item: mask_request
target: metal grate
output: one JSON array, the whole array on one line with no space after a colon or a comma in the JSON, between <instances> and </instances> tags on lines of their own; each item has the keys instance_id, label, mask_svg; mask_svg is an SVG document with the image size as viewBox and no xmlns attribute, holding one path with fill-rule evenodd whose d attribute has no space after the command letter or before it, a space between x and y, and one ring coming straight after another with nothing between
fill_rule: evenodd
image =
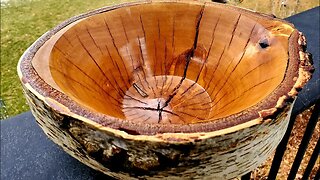
<instances>
[{"instance_id":1,"label":"metal grate","mask_svg":"<svg viewBox=\"0 0 320 180\"><path fill-rule=\"evenodd\" d=\"M310 140L320 116L319 114L320 110L320 101L319 98L316 102L309 120L297 153L295 157L294 161L292 165L287 179L290 180L296 179L295 178L302 161ZM275 153L268 177L268 180L272 180L276 179L287 145L297 116L301 111L294 111L291 115L290 121L286 132L282 140L278 146ZM320 139L318 139L317 143L314 149L307 166L302 177L302 180L309 179L310 174L319 156L320 150ZM242 180L250 180L251 172L241 177ZM318 169L316 174L314 178L316 180L320 179L320 169Z\"/></svg>"},{"instance_id":2,"label":"metal grate","mask_svg":"<svg viewBox=\"0 0 320 180\"><path fill-rule=\"evenodd\" d=\"M298 151L296 155L289 174L288 179L295 179L297 172L310 140L317 122L319 115L320 104L318 100L315 105L314 109L308 123L300 145ZM293 126L293 125L298 114L295 111L295 114L292 114L291 117L287 131L284 137L278 146L269 174L268 179L273 180L271 179L275 179L279 169L283 155L287 145ZM308 178L311 171L310 169L309 171L305 172L303 176ZM314 150L313 154L319 154L319 148ZM314 162L313 165L311 163L309 168L313 168ZM309 163L312 162L313 159L310 159Z\"/></svg>"}]
</instances>

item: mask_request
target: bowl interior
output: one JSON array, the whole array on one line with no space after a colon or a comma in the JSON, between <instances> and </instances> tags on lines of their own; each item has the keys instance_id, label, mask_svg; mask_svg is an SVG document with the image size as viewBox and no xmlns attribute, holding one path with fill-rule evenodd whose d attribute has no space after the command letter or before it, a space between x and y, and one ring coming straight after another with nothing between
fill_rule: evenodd
<instances>
[{"instance_id":1,"label":"bowl interior","mask_svg":"<svg viewBox=\"0 0 320 180\"><path fill-rule=\"evenodd\" d=\"M288 37L293 30L291 26L247 13L248 12L213 4L207 5L180 3L148 3L139 5L125 6L97 14L80 20L72 24L56 35L56 40L51 39L52 49L49 49L49 67L51 74L47 78L53 80L61 91L69 96L78 103L94 111L121 119L150 123L164 123L185 124L211 121L240 112L258 103L272 92L280 84L284 77L288 61Z\"/></svg>"}]
</instances>

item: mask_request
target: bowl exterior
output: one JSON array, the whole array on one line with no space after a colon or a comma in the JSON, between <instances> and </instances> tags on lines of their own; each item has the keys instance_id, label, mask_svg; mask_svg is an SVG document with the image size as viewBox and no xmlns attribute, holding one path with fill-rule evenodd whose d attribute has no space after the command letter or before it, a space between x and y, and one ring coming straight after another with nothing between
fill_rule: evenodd
<instances>
[{"instance_id":1,"label":"bowl exterior","mask_svg":"<svg viewBox=\"0 0 320 180\"><path fill-rule=\"evenodd\" d=\"M94 125L87 113L79 113L81 109L63 93L59 93L42 80L32 66L32 59L41 46L52 36L71 23L94 14L111 10L122 6L113 6L113 7L78 16L62 24L45 34L30 47L22 57L18 66L18 72L27 101L36 120L47 136L69 154L83 163L112 177L119 179L158 179L162 178L171 179L230 179L241 176L251 171L265 161L275 149L281 140L287 128L293 104L292 101L303 86L311 77L312 65L309 55L305 52L306 42L304 36L296 30L292 34L289 40L289 44L294 44L289 47L291 60L289 66L292 71L288 70L289 74L280 89L278 89L275 97L271 96L264 103L260 103L262 110L249 110L255 113L255 118L245 113L240 117L228 116L229 120L239 120L238 126L256 119L259 123L229 131L212 136L207 134L214 132L199 132L197 137L193 137L192 133L185 132L189 138L185 141L178 141L181 136L171 132L170 139L153 138L162 134L152 135L143 135L129 135L124 131L104 127L100 125ZM70 114L60 108L71 109ZM201 123L203 127L207 129L207 124ZM59 105L58 101L65 101Z\"/></svg>"},{"instance_id":2,"label":"bowl exterior","mask_svg":"<svg viewBox=\"0 0 320 180\"><path fill-rule=\"evenodd\" d=\"M104 131L75 118L61 113L50 106L43 100L23 85L24 92L32 112L40 126L48 137L69 154L83 163L110 176L120 179L136 178L159 179L164 177L174 179L183 179L191 177L195 179L231 179L245 174L251 171L265 161L275 149L284 135L287 128L290 116L292 104L288 107L274 119L270 119L261 124L242 129L234 132L205 139L196 139L192 142L184 143L174 143L136 140L124 138L111 132Z\"/></svg>"}]
</instances>

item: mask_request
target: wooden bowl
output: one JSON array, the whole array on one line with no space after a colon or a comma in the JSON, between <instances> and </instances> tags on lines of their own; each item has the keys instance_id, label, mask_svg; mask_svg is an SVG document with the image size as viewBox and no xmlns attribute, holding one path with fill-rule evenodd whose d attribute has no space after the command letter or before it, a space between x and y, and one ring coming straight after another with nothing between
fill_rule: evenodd
<instances>
[{"instance_id":1,"label":"wooden bowl","mask_svg":"<svg viewBox=\"0 0 320 180\"><path fill-rule=\"evenodd\" d=\"M18 71L26 97L33 113L44 132L68 153L87 165L110 176L118 178L191 178L218 178L229 179L240 176L254 169L272 153L285 133L291 108L298 91L310 79L312 67L309 55L305 50L306 44L304 36L289 23L271 16L221 4L186 1L146 1L106 7L74 17L61 24L38 39L21 57L18 67Z\"/></svg>"}]
</instances>

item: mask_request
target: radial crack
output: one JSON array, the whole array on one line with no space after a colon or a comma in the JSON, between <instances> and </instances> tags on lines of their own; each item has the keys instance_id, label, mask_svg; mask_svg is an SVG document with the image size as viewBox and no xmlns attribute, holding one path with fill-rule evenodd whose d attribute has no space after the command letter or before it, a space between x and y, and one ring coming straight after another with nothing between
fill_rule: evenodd
<instances>
[{"instance_id":1,"label":"radial crack","mask_svg":"<svg viewBox=\"0 0 320 180\"><path fill-rule=\"evenodd\" d=\"M205 6L204 4L201 9L197 18L195 29L196 27L196 30L193 45L190 50L190 51L186 53L186 64L185 66L183 75L178 85L174 88L172 93L169 96L169 97L165 102L163 106L159 111L159 122L161 121L162 117L161 112L162 114L163 109L166 108L177 93L182 84L185 79L187 75L187 71L190 63L190 60L193 58L195 50L196 50L198 41L199 34L199 30L201 19L202 19Z\"/></svg>"},{"instance_id":2,"label":"radial crack","mask_svg":"<svg viewBox=\"0 0 320 180\"><path fill-rule=\"evenodd\" d=\"M148 94L144 91L135 83L133 83L133 86L138 93L143 97L146 98L144 97L148 97Z\"/></svg>"},{"instance_id":3,"label":"radial crack","mask_svg":"<svg viewBox=\"0 0 320 180\"><path fill-rule=\"evenodd\" d=\"M158 103L157 108L147 107L124 107L129 109L134 108L154 111L158 111L159 115L158 119L158 123L160 123L162 119L162 112L167 113L178 116L179 118L179 115L174 113L174 112L166 110L165 109L176 95L178 92L183 83L187 76L187 73L190 62L193 57L194 57L195 51L197 47L199 35L199 30L200 24L202 19L205 6L206 5L203 5L197 17L195 24L195 33L194 40L192 46L189 51L181 55L184 56L186 64L185 65L184 69L183 74L180 81L177 85L178 86L174 87L171 93L168 97L168 99L164 102L162 106L160 100ZM141 89L138 85L134 83L133 86L138 93L143 97L147 97L148 95L146 92ZM192 88L194 84L192 86L188 88L188 89ZM140 22L141 20L141 15L140 17ZM160 28L159 25L158 28Z\"/></svg>"}]
</instances>

